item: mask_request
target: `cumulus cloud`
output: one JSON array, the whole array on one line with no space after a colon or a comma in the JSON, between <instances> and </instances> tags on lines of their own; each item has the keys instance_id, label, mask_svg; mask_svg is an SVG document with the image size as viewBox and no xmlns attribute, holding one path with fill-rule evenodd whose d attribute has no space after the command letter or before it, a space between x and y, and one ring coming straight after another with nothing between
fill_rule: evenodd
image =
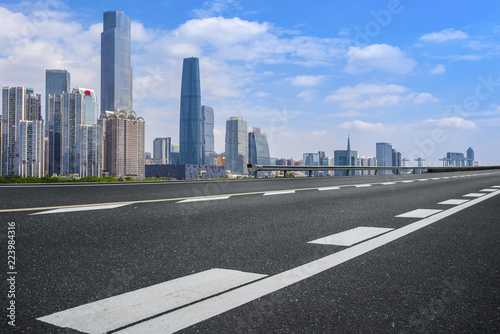
<instances>
[{"instance_id":1,"label":"cumulus cloud","mask_svg":"<svg viewBox=\"0 0 500 334\"><path fill-rule=\"evenodd\" d=\"M446 66L442 64L437 64L436 67L435 67L432 69L430 71L431 74L443 74L446 70Z\"/></svg>"},{"instance_id":2,"label":"cumulus cloud","mask_svg":"<svg viewBox=\"0 0 500 334\"><path fill-rule=\"evenodd\" d=\"M468 129L476 129L477 125L473 122L459 117L449 117L451 118L434 119L430 119L423 122L422 125L427 126L432 126L444 128L450 128L463 129L467 130Z\"/></svg>"},{"instance_id":3,"label":"cumulus cloud","mask_svg":"<svg viewBox=\"0 0 500 334\"><path fill-rule=\"evenodd\" d=\"M347 54L348 62L345 71L350 74L355 74L370 71L375 69L398 74L405 74L411 72L417 63L414 59L407 57L399 48L385 44L373 44L365 47L359 47L353 46L348 49Z\"/></svg>"},{"instance_id":4,"label":"cumulus cloud","mask_svg":"<svg viewBox=\"0 0 500 334\"><path fill-rule=\"evenodd\" d=\"M359 85L342 87L338 89L326 98L326 101L340 103L340 108L350 109L379 108L393 106L409 101L418 104L438 101L430 93L417 93L406 87L394 84L357 84Z\"/></svg>"},{"instance_id":5,"label":"cumulus cloud","mask_svg":"<svg viewBox=\"0 0 500 334\"><path fill-rule=\"evenodd\" d=\"M370 123L359 120L354 120L356 121L349 122L345 122L340 125L340 128L345 129L354 129L364 131L374 131L378 132L385 131L386 127L381 123L380 122L376 123Z\"/></svg>"},{"instance_id":6,"label":"cumulus cloud","mask_svg":"<svg viewBox=\"0 0 500 334\"><path fill-rule=\"evenodd\" d=\"M316 86L318 85L326 79L326 76L322 75L301 75L288 79L290 80L292 85L297 86Z\"/></svg>"},{"instance_id":7,"label":"cumulus cloud","mask_svg":"<svg viewBox=\"0 0 500 334\"><path fill-rule=\"evenodd\" d=\"M440 43L451 40L460 40L468 38L467 34L459 30L455 30L451 28L447 29L445 29L441 31L428 34L424 35L419 39L426 42L439 43Z\"/></svg>"}]
</instances>

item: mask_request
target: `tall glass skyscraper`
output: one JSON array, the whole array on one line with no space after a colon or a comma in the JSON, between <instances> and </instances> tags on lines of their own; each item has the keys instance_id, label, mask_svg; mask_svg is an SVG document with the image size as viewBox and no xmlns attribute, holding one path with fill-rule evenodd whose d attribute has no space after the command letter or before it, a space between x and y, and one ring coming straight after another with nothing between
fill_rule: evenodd
<instances>
[{"instance_id":1,"label":"tall glass skyscraper","mask_svg":"<svg viewBox=\"0 0 500 334\"><path fill-rule=\"evenodd\" d=\"M59 95L70 92L70 74L67 70L53 69L47 69L46 72L45 100L45 122L48 126L51 120L49 110L49 95ZM46 129L46 136L48 136L49 127L47 126Z\"/></svg>"},{"instance_id":2,"label":"tall glass skyscraper","mask_svg":"<svg viewBox=\"0 0 500 334\"><path fill-rule=\"evenodd\" d=\"M249 146L248 150L249 154L249 163L251 164L266 165L270 165L270 158L269 147L267 137L265 134L262 134L260 128L253 127L253 132L248 133L248 142Z\"/></svg>"},{"instance_id":3,"label":"tall glass skyscraper","mask_svg":"<svg viewBox=\"0 0 500 334\"><path fill-rule=\"evenodd\" d=\"M132 110L133 100L133 72L131 66L131 20L129 16L125 15L123 11L109 11L104 13L103 18L103 31L101 35L101 111L113 111L116 109Z\"/></svg>"},{"instance_id":4,"label":"tall glass skyscraper","mask_svg":"<svg viewBox=\"0 0 500 334\"><path fill-rule=\"evenodd\" d=\"M474 161L475 159L474 154L474 150L470 147L469 147L466 154L467 154L467 165L470 166L474 166Z\"/></svg>"},{"instance_id":5,"label":"tall glass skyscraper","mask_svg":"<svg viewBox=\"0 0 500 334\"><path fill-rule=\"evenodd\" d=\"M203 157L203 165L214 165L214 112L213 108L206 106L201 106L202 116L202 132L203 144L202 151Z\"/></svg>"},{"instance_id":6,"label":"tall glass skyscraper","mask_svg":"<svg viewBox=\"0 0 500 334\"><path fill-rule=\"evenodd\" d=\"M232 117L226 121L226 137L225 142L226 170L230 170L231 172L246 175L248 174L248 144L247 121L240 117Z\"/></svg>"},{"instance_id":7,"label":"tall glass skyscraper","mask_svg":"<svg viewBox=\"0 0 500 334\"><path fill-rule=\"evenodd\" d=\"M183 62L180 109L180 164L192 164L199 165L203 164L203 143L202 132L203 122L201 110L201 93L200 82L199 59L192 56L192 58L185 58Z\"/></svg>"},{"instance_id":8,"label":"tall glass skyscraper","mask_svg":"<svg viewBox=\"0 0 500 334\"><path fill-rule=\"evenodd\" d=\"M376 143L376 152L377 166L389 167L392 166L393 162L392 148L392 144L388 143ZM378 172L380 174L391 174L394 172L386 170L383 170Z\"/></svg>"},{"instance_id":9,"label":"tall glass skyscraper","mask_svg":"<svg viewBox=\"0 0 500 334\"><path fill-rule=\"evenodd\" d=\"M334 150L334 166L358 166L358 156L357 151L351 150L350 142L350 138L348 136L347 150ZM347 175L347 171L341 170L339 171L335 171L335 176ZM350 170L348 175L356 175L356 170Z\"/></svg>"}]
</instances>

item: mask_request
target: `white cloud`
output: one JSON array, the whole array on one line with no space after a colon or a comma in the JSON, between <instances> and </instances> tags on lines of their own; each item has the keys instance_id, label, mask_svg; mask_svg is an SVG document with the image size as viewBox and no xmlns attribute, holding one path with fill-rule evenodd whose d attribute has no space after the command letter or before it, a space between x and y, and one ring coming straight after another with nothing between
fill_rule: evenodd
<instances>
[{"instance_id":1,"label":"white cloud","mask_svg":"<svg viewBox=\"0 0 500 334\"><path fill-rule=\"evenodd\" d=\"M309 101L313 100L316 96L316 91L314 90L309 89L301 92L297 95L298 97L303 99L305 101Z\"/></svg>"},{"instance_id":2,"label":"white cloud","mask_svg":"<svg viewBox=\"0 0 500 334\"><path fill-rule=\"evenodd\" d=\"M203 8L195 9L192 11L197 18L206 18L214 16L219 16L223 13L234 8L238 8L237 5L237 1L233 0L213 0L209 1L205 1L203 4Z\"/></svg>"},{"instance_id":3,"label":"white cloud","mask_svg":"<svg viewBox=\"0 0 500 334\"><path fill-rule=\"evenodd\" d=\"M473 122L459 117L452 117L450 118L434 119L430 119L425 121L421 124L425 125L423 126L427 125L444 128L470 129L476 129L477 125Z\"/></svg>"},{"instance_id":4,"label":"white cloud","mask_svg":"<svg viewBox=\"0 0 500 334\"><path fill-rule=\"evenodd\" d=\"M451 28L447 29L445 29L439 32L434 32L420 37L420 40L428 42L436 43L440 43L451 40L459 40L468 38L467 34L459 30L455 30Z\"/></svg>"},{"instance_id":5,"label":"white cloud","mask_svg":"<svg viewBox=\"0 0 500 334\"><path fill-rule=\"evenodd\" d=\"M404 102L411 101L416 104L431 102L438 102L430 93L417 93L404 86L393 84L357 84L359 85L342 87L338 89L326 98L326 102L339 102L341 108L350 109L377 108L394 106Z\"/></svg>"},{"instance_id":6,"label":"white cloud","mask_svg":"<svg viewBox=\"0 0 500 334\"><path fill-rule=\"evenodd\" d=\"M301 75L288 79L290 80L292 85L297 86L316 86L318 85L326 79L326 76L322 75Z\"/></svg>"},{"instance_id":7,"label":"white cloud","mask_svg":"<svg viewBox=\"0 0 500 334\"><path fill-rule=\"evenodd\" d=\"M374 44L364 47L358 47L354 46L350 47L347 53L348 62L345 70L347 73L354 74L370 71L374 69L399 74L405 74L411 72L414 67L417 63L414 59L407 57L399 48L385 44Z\"/></svg>"},{"instance_id":8,"label":"white cloud","mask_svg":"<svg viewBox=\"0 0 500 334\"><path fill-rule=\"evenodd\" d=\"M441 74L445 72L446 70L446 66L442 64L437 64L434 68L430 70L430 73L435 74Z\"/></svg>"},{"instance_id":9,"label":"white cloud","mask_svg":"<svg viewBox=\"0 0 500 334\"><path fill-rule=\"evenodd\" d=\"M354 120L356 121L349 122L345 122L340 125L340 128L345 129L354 129L364 131L371 131L382 132L386 130L386 127L381 123L380 122L376 123L370 123L358 120Z\"/></svg>"}]
</instances>

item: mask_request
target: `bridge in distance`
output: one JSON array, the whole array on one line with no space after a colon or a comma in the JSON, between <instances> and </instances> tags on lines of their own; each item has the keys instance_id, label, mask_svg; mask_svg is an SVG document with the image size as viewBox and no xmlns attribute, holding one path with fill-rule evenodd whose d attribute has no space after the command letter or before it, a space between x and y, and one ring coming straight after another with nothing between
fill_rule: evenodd
<instances>
[{"instance_id":1,"label":"bridge in distance","mask_svg":"<svg viewBox=\"0 0 500 334\"><path fill-rule=\"evenodd\" d=\"M500 172L495 170L442 173L311 178L141 183L1 185L0 214L2 222L2 244L7 245L7 224L15 221L16 241L16 327L9 326L5 316L1 327L20 333L342 333L374 332L385 333L473 332L492 333L500 332L500 242ZM9 301L4 292L1 307L6 311Z\"/></svg>"}]
</instances>

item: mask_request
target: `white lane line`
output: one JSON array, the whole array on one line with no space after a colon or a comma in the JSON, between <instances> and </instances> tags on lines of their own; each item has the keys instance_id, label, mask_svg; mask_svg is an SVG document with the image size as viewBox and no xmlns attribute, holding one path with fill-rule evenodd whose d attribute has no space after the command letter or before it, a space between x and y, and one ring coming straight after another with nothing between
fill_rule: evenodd
<instances>
[{"instance_id":1,"label":"white lane line","mask_svg":"<svg viewBox=\"0 0 500 334\"><path fill-rule=\"evenodd\" d=\"M419 179L416 181L423 181L421 182L426 181L427 181L430 179Z\"/></svg>"},{"instance_id":2,"label":"white lane line","mask_svg":"<svg viewBox=\"0 0 500 334\"><path fill-rule=\"evenodd\" d=\"M216 197L210 197L198 198L188 199L176 202L176 204L183 203L195 202L208 201L219 200L228 199L231 197L229 196L218 196Z\"/></svg>"},{"instance_id":3,"label":"white lane line","mask_svg":"<svg viewBox=\"0 0 500 334\"><path fill-rule=\"evenodd\" d=\"M496 186L492 186L492 188L500 188L500 186L498 185Z\"/></svg>"},{"instance_id":4,"label":"white lane line","mask_svg":"<svg viewBox=\"0 0 500 334\"><path fill-rule=\"evenodd\" d=\"M387 182L383 183L380 184L384 185L393 185L397 183L394 182Z\"/></svg>"},{"instance_id":5,"label":"white lane line","mask_svg":"<svg viewBox=\"0 0 500 334\"><path fill-rule=\"evenodd\" d=\"M172 333L186 328L269 294L325 271L405 236L445 218L499 194L499 193L489 193L485 196L451 208L432 216L407 225L328 256L281 273L258 281L233 290L174 311L117 332L123 334L127 333L134 334L139 333L143 334Z\"/></svg>"},{"instance_id":6,"label":"white lane line","mask_svg":"<svg viewBox=\"0 0 500 334\"><path fill-rule=\"evenodd\" d=\"M280 195L287 194L291 194L295 193L295 190L289 190L285 191L281 191L267 192L263 194L263 196Z\"/></svg>"},{"instance_id":7,"label":"white lane line","mask_svg":"<svg viewBox=\"0 0 500 334\"><path fill-rule=\"evenodd\" d=\"M359 185L355 185L356 188L369 187L373 186L370 184L361 184Z\"/></svg>"},{"instance_id":8,"label":"white lane line","mask_svg":"<svg viewBox=\"0 0 500 334\"><path fill-rule=\"evenodd\" d=\"M42 317L37 319L60 327L70 328L87 333L105 333L174 309L200 300L267 276L265 275L249 273L233 270L220 269L216 268L158 284L94 302Z\"/></svg>"},{"instance_id":9,"label":"white lane line","mask_svg":"<svg viewBox=\"0 0 500 334\"><path fill-rule=\"evenodd\" d=\"M442 177L442 179L449 179L451 177Z\"/></svg>"},{"instance_id":10,"label":"white lane line","mask_svg":"<svg viewBox=\"0 0 500 334\"><path fill-rule=\"evenodd\" d=\"M459 205L469 201L470 200L456 199L451 199L439 203L437 204L448 205Z\"/></svg>"},{"instance_id":11,"label":"white lane line","mask_svg":"<svg viewBox=\"0 0 500 334\"><path fill-rule=\"evenodd\" d=\"M425 218L435 214L442 211L443 210L429 209L417 209L406 213L395 216L395 217L408 218Z\"/></svg>"},{"instance_id":12,"label":"white lane line","mask_svg":"<svg viewBox=\"0 0 500 334\"><path fill-rule=\"evenodd\" d=\"M122 204L100 205L87 206L79 207L71 207L67 208L57 209L29 214L32 215L46 214L65 213L71 212L86 211L97 210L112 209L122 207L130 204L126 203L128 204Z\"/></svg>"},{"instance_id":13,"label":"white lane line","mask_svg":"<svg viewBox=\"0 0 500 334\"><path fill-rule=\"evenodd\" d=\"M362 241L366 240L387 232L393 230L393 228L367 227L360 226L356 228L335 234L308 242L309 243L327 245L347 246L351 246Z\"/></svg>"},{"instance_id":14,"label":"white lane line","mask_svg":"<svg viewBox=\"0 0 500 334\"><path fill-rule=\"evenodd\" d=\"M338 190L341 188L339 187L326 187L322 188L318 188L319 191L325 191L334 190Z\"/></svg>"},{"instance_id":15,"label":"white lane line","mask_svg":"<svg viewBox=\"0 0 500 334\"><path fill-rule=\"evenodd\" d=\"M406 181L401 181L401 183L412 183L415 181L411 180L404 180Z\"/></svg>"},{"instance_id":16,"label":"white lane line","mask_svg":"<svg viewBox=\"0 0 500 334\"><path fill-rule=\"evenodd\" d=\"M470 193L468 194L462 196L464 197L480 197L486 195L483 193Z\"/></svg>"},{"instance_id":17,"label":"white lane line","mask_svg":"<svg viewBox=\"0 0 500 334\"><path fill-rule=\"evenodd\" d=\"M498 189L483 189L478 191L487 192L491 192L498 191Z\"/></svg>"},{"instance_id":18,"label":"white lane line","mask_svg":"<svg viewBox=\"0 0 500 334\"><path fill-rule=\"evenodd\" d=\"M442 179L439 177L435 177L437 178L431 178L431 180L438 180Z\"/></svg>"}]
</instances>

